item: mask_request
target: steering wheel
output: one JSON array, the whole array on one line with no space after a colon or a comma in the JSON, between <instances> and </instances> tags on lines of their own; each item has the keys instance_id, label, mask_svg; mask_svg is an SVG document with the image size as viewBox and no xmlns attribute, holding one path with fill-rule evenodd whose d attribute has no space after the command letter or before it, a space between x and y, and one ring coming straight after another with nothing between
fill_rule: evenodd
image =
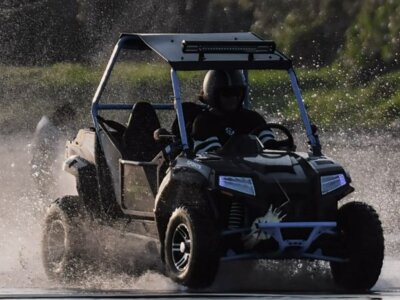
<instances>
[{"instance_id":1,"label":"steering wheel","mask_svg":"<svg viewBox=\"0 0 400 300\"><path fill-rule=\"evenodd\" d=\"M274 123L268 123L258 128L255 130L253 130L253 133L257 132L258 133L262 131L264 129L276 129L281 132L286 136L286 138L282 140L273 140L267 141L265 145L264 145L266 149L282 150L295 151L296 149L296 144L295 146L293 137L288 128L280 124Z\"/></svg>"}]
</instances>

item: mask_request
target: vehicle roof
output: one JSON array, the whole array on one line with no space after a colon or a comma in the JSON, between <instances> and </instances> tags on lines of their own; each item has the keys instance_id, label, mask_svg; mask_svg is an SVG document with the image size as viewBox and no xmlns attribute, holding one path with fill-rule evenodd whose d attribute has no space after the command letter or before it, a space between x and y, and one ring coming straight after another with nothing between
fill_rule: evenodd
<instances>
[{"instance_id":1,"label":"vehicle roof","mask_svg":"<svg viewBox=\"0 0 400 300\"><path fill-rule=\"evenodd\" d=\"M279 51L275 49L275 43L272 41L266 41L255 34L250 32L239 32L237 33L209 33L177 34L173 33L165 34L140 34L136 33L132 34L126 33L121 34L119 44L122 48L140 50L151 50L155 52L165 60L176 70L198 70L221 69L289 69L292 65L291 60Z\"/></svg>"}]
</instances>

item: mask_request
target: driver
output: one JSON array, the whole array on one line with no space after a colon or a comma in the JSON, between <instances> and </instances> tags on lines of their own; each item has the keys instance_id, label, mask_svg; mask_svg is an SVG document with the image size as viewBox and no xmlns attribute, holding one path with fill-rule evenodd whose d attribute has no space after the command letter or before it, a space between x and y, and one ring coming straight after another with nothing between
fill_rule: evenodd
<instances>
[{"instance_id":1,"label":"driver","mask_svg":"<svg viewBox=\"0 0 400 300\"><path fill-rule=\"evenodd\" d=\"M241 134L255 134L267 149L269 144L275 142L274 135L271 130L265 128L266 122L262 116L256 112L243 108L243 103L247 89L246 81L242 70L209 70L206 75L203 82L203 87L199 97L200 101L208 105L208 108L197 116L194 121L191 135L194 142L194 153L199 154L220 149L232 135Z\"/></svg>"}]
</instances>

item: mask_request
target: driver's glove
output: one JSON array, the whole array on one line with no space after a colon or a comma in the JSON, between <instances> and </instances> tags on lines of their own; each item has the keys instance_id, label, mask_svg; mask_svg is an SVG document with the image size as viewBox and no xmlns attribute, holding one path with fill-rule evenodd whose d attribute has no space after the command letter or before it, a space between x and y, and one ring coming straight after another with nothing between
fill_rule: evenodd
<instances>
[{"instance_id":1,"label":"driver's glove","mask_svg":"<svg viewBox=\"0 0 400 300\"><path fill-rule=\"evenodd\" d=\"M271 141L275 141L275 137L273 133L270 129L266 128L262 129L257 135L258 138L264 146L265 148L269 148L266 145Z\"/></svg>"},{"instance_id":2,"label":"driver's glove","mask_svg":"<svg viewBox=\"0 0 400 300\"><path fill-rule=\"evenodd\" d=\"M193 140L194 142L194 150L195 154L201 154L207 152L214 151L221 148L222 146L217 136L213 136L203 140Z\"/></svg>"}]
</instances>

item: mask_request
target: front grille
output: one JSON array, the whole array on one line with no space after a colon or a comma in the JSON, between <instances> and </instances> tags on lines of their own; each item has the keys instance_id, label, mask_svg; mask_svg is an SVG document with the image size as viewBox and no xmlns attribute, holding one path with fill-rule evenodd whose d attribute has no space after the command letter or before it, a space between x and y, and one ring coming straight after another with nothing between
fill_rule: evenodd
<instances>
[{"instance_id":1,"label":"front grille","mask_svg":"<svg viewBox=\"0 0 400 300\"><path fill-rule=\"evenodd\" d=\"M316 221L316 210L315 206L309 197L305 195L289 195L290 201L288 201L279 195L272 197L268 197L273 201L255 202L256 203L247 202L248 212L248 217L249 225L251 225L255 219L265 217L270 210L269 216L271 217L271 212L273 212L275 216L272 219L275 220L281 216L286 216L280 221L285 222L293 222L312 221ZM273 221L269 218L267 218L269 222Z\"/></svg>"}]
</instances>

